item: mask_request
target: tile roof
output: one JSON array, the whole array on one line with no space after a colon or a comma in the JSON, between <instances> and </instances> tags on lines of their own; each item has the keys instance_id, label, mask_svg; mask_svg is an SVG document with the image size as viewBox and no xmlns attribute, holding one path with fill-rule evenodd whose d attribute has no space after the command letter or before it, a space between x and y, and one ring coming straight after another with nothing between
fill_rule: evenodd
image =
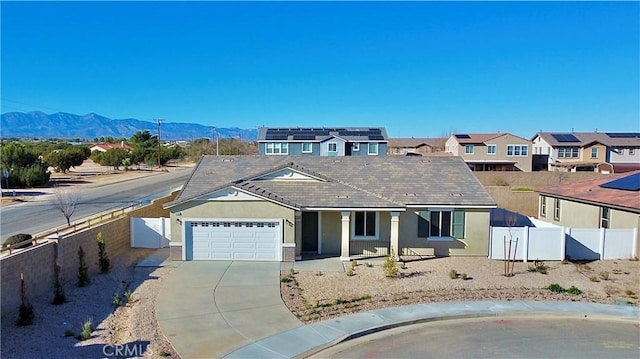
<instances>
[{"instance_id":1,"label":"tile roof","mask_svg":"<svg viewBox=\"0 0 640 359\"><path fill-rule=\"evenodd\" d=\"M389 147L410 148L416 148L425 145L435 148L438 148L443 146L447 139L445 138L389 138Z\"/></svg>"},{"instance_id":2,"label":"tile roof","mask_svg":"<svg viewBox=\"0 0 640 359\"><path fill-rule=\"evenodd\" d=\"M499 133L479 133L453 134L452 136L456 138L457 142L461 144L476 144L485 143L492 140L500 137L509 135L510 136L522 139L524 141L530 142L530 140L505 132ZM466 136L464 137L457 137L459 136Z\"/></svg>"},{"instance_id":3,"label":"tile roof","mask_svg":"<svg viewBox=\"0 0 640 359\"><path fill-rule=\"evenodd\" d=\"M640 133L635 137L620 138L616 137L614 132L614 138L608 135L612 133L596 132L538 132L533 138L539 136L546 142L553 147L560 146L586 146L595 143L599 143L611 147L623 147L627 146L632 147L640 147ZM574 135L580 142L560 142L552 135Z\"/></svg>"},{"instance_id":4,"label":"tile roof","mask_svg":"<svg viewBox=\"0 0 640 359\"><path fill-rule=\"evenodd\" d=\"M571 199L581 202L586 202L595 204L612 206L628 210L633 212L640 213L640 193L639 191L604 188L601 185L611 182L617 179L635 175L640 173L640 171L634 171L629 173L608 175L594 179L582 181L574 182L567 184L541 188L537 190L540 194Z\"/></svg>"},{"instance_id":5,"label":"tile roof","mask_svg":"<svg viewBox=\"0 0 640 359\"><path fill-rule=\"evenodd\" d=\"M309 207L354 208L403 208L410 205L451 206L495 206L495 201L485 190L462 159L458 157L416 157L408 156L380 157L348 156L344 157L294 156L203 156L183 188L174 201L166 206L171 207L232 185L248 191L297 208ZM283 168L289 168L323 179L322 181L269 181L259 180L255 178Z\"/></svg>"}]
</instances>

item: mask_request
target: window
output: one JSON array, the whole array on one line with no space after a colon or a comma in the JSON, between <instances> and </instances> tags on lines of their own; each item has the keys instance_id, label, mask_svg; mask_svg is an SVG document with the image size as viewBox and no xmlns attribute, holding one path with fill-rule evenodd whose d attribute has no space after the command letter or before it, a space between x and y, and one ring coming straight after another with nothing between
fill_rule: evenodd
<instances>
[{"instance_id":1,"label":"window","mask_svg":"<svg viewBox=\"0 0 640 359\"><path fill-rule=\"evenodd\" d=\"M578 158L579 156L579 148L577 147L559 147L558 150L558 158Z\"/></svg>"},{"instance_id":2,"label":"window","mask_svg":"<svg viewBox=\"0 0 640 359\"><path fill-rule=\"evenodd\" d=\"M556 220L560 220L560 200L556 198L555 200L554 198L554 219Z\"/></svg>"},{"instance_id":3,"label":"window","mask_svg":"<svg viewBox=\"0 0 640 359\"><path fill-rule=\"evenodd\" d=\"M377 233L378 233L377 227L378 225L378 214L375 212L354 212L354 218L352 227L354 239L378 239Z\"/></svg>"},{"instance_id":4,"label":"window","mask_svg":"<svg viewBox=\"0 0 640 359\"><path fill-rule=\"evenodd\" d=\"M422 238L435 237L443 237L464 238L465 228L465 212L461 210L450 211L444 210L442 211L423 211L417 212L418 218L418 237Z\"/></svg>"},{"instance_id":5,"label":"window","mask_svg":"<svg viewBox=\"0 0 640 359\"><path fill-rule=\"evenodd\" d=\"M526 145L508 145L507 148L507 156L527 156L528 154L528 146Z\"/></svg>"},{"instance_id":6,"label":"window","mask_svg":"<svg viewBox=\"0 0 640 359\"><path fill-rule=\"evenodd\" d=\"M472 144L468 144L466 145L465 146L465 154L473 154L474 152L474 145Z\"/></svg>"},{"instance_id":7,"label":"window","mask_svg":"<svg viewBox=\"0 0 640 359\"><path fill-rule=\"evenodd\" d=\"M305 143L302 143L302 153L312 153L312 143L307 142L303 142Z\"/></svg>"},{"instance_id":8,"label":"window","mask_svg":"<svg viewBox=\"0 0 640 359\"><path fill-rule=\"evenodd\" d=\"M609 228L610 216L610 212L609 208L605 207L601 207L601 211L600 228Z\"/></svg>"},{"instance_id":9,"label":"window","mask_svg":"<svg viewBox=\"0 0 640 359\"><path fill-rule=\"evenodd\" d=\"M629 148L629 155L634 155L635 153L635 148Z\"/></svg>"},{"instance_id":10,"label":"window","mask_svg":"<svg viewBox=\"0 0 640 359\"><path fill-rule=\"evenodd\" d=\"M598 148L594 147L591 150L591 158L597 158L598 156Z\"/></svg>"},{"instance_id":11,"label":"window","mask_svg":"<svg viewBox=\"0 0 640 359\"><path fill-rule=\"evenodd\" d=\"M328 144L328 152L337 152L337 143L333 142L329 143Z\"/></svg>"},{"instance_id":12,"label":"window","mask_svg":"<svg viewBox=\"0 0 640 359\"><path fill-rule=\"evenodd\" d=\"M368 154L371 155L377 155L378 153L378 143L369 143L368 146Z\"/></svg>"},{"instance_id":13,"label":"window","mask_svg":"<svg viewBox=\"0 0 640 359\"><path fill-rule=\"evenodd\" d=\"M542 217L546 217L546 196L540 196L540 216Z\"/></svg>"},{"instance_id":14,"label":"window","mask_svg":"<svg viewBox=\"0 0 640 359\"><path fill-rule=\"evenodd\" d=\"M353 143L352 148L353 151L359 151L360 149L360 144L358 143Z\"/></svg>"},{"instance_id":15,"label":"window","mask_svg":"<svg viewBox=\"0 0 640 359\"><path fill-rule=\"evenodd\" d=\"M279 143L275 142L277 143L267 143L265 147L265 154L270 155L287 155L288 153L288 144L286 143Z\"/></svg>"},{"instance_id":16,"label":"window","mask_svg":"<svg viewBox=\"0 0 640 359\"><path fill-rule=\"evenodd\" d=\"M491 155L495 155L496 153L496 145L487 145L487 154Z\"/></svg>"}]
</instances>

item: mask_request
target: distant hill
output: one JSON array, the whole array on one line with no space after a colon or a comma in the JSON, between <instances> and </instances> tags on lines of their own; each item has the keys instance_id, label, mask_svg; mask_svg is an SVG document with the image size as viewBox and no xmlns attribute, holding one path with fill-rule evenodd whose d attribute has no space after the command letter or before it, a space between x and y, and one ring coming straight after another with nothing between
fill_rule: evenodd
<instances>
[{"instance_id":1,"label":"distant hill","mask_svg":"<svg viewBox=\"0 0 640 359\"><path fill-rule=\"evenodd\" d=\"M19 112L9 112L1 115L0 130L0 137L5 138L15 137L22 138L57 138L64 139L79 138L89 140L100 137L129 138L138 131L149 130L153 135L157 134L157 122L129 119L112 119L93 113L85 115L78 115L66 113L56 113L48 115L42 112L36 111L27 113ZM211 138L213 127L190 123L181 123L163 122L161 126L161 139L166 140L193 140L204 137ZM239 138L251 141L257 139L257 129L223 128L217 128L220 138Z\"/></svg>"}]
</instances>

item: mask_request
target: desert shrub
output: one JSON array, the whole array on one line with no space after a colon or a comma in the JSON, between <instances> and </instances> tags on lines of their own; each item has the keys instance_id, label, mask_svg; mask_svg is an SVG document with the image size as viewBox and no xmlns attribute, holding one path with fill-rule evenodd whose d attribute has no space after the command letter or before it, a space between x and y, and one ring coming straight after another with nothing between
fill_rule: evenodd
<instances>
[{"instance_id":1,"label":"desert shrub","mask_svg":"<svg viewBox=\"0 0 640 359\"><path fill-rule=\"evenodd\" d=\"M574 286L572 286L567 289L566 288L566 292L574 295L578 295L582 294L582 291L576 287Z\"/></svg>"},{"instance_id":2,"label":"desert shrub","mask_svg":"<svg viewBox=\"0 0 640 359\"><path fill-rule=\"evenodd\" d=\"M7 239L2 245L3 248L5 248L9 246L9 245L13 245L24 241L31 240L33 235L29 234L19 233L21 234L16 234L9 237ZM32 244L29 242L14 248L23 248L28 247Z\"/></svg>"},{"instance_id":3,"label":"desert shrub","mask_svg":"<svg viewBox=\"0 0 640 359\"><path fill-rule=\"evenodd\" d=\"M458 272L454 269L452 269L449 273L449 277L452 279L454 279L458 278Z\"/></svg>"},{"instance_id":4,"label":"desert shrub","mask_svg":"<svg viewBox=\"0 0 640 359\"><path fill-rule=\"evenodd\" d=\"M346 275L349 276L354 276L355 274L355 270L354 272L353 268L354 267L350 268L346 271Z\"/></svg>"},{"instance_id":5,"label":"desert shrub","mask_svg":"<svg viewBox=\"0 0 640 359\"><path fill-rule=\"evenodd\" d=\"M365 262L365 267L371 268L372 266L373 268L373 264L369 263L370 262Z\"/></svg>"},{"instance_id":6,"label":"desert shrub","mask_svg":"<svg viewBox=\"0 0 640 359\"><path fill-rule=\"evenodd\" d=\"M537 272L543 274L547 274L548 272L549 267L542 261L536 260L534 260L534 264L528 266L528 271L531 272Z\"/></svg>"},{"instance_id":7,"label":"desert shrub","mask_svg":"<svg viewBox=\"0 0 640 359\"><path fill-rule=\"evenodd\" d=\"M467 273L463 273L462 272L461 277L463 280L467 280L471 278L469 277L468 277Z\"/></svg>"},{"instance_id":8,"label":"desert shrub","mask_svg":"<svg viewBox=\"0 0 640 359\"><path fill-rule=\"evenodd\" d=\"M133 299L133 294L131 290L132 289L127 289L124 294L124 296L126 303L130 303Z\"/></svg>"},{"instance_id":9,"label":"desert shrub","mask_svg":"<svg viewBox=\"0 0 640 359\"><path fill-rule=\"evenodd\" d=\"M398 275L399 273L399 269L394 257L393 252L385 258L385 261L383 265L383 269L386 277L394 277Z\"/></svg>"},{"instance_id":10,"label":"desert shrub","mask_svg":"<svg viewBox=\"0 0 640 359\"><path fill-rule=\"evenodd\" d=\"M282 283L288 283L292 281L292 279L288 277L282 277L280 281Z\"/></svg>"},{"instance_id":11,"label":"desert shrub","mask_svg":"<svg viewBox=\"0 0 640 359\"><path fill-rule=\"evenodd\" d=\"M106 244L103 238L102 232L98 232L97 236L97 240L99 260L99 266L102 273L108 273L110 269L110 260L106 252Z\"/></svg>"},{"instance_id":12,"label":"desert shrub","mask_svg":"<svg viewBox=\"0 0 640 359\"><path fill-rule=\"evenodd\" d=\"M605 271L601 271L599 274L599 277L603 280L608 280L609 278L609 272Z\"/></svg>"},{"instance_id":13,"label":"desert shrub","mask_svg":"<svg viewBox=\"0 0 640 359\"><path fill-rule=\"evenodd\" d=\"M91 318L88 318L86 321L81 324L81 329L80 334L78 339L81 340L87 340L91 338L91 333L93 330L93 322Z\"/></svg>"},{"instance_id":14,"label":"desert shrub","mask_svg":"<svg viewBox=\"0 0 640 359\"><path fill-rule=\"evenodd\" d=\"M600 282L600 280L595 276L591 276L590 279L591 282Z\"/></svg>"},{"instance_id":15,"label":"desert shrub","mask_svg":"<svg viewBox=\"0 0 640 359\"><path fill-rule=\"evenodd\" d=\"M116 310L120 305L121 307L122 302L121 297L119 292L115 292L117 293L114 293L114 296L112 300L112 305Z\"/></svg>"},{"instance_id":16,"label":"desert shrub","mask_svg":"<svg viewBox=\"0 0 640 359\"><path fill-rule=\"evenodd\" d=\"M563 287L556 283L552 283L546 288L549 290L556 293L561 293L565 291L565 290Z\"/></svg>"},{"instance_id":17,"label":"desert shrub","mask_svg":"<svg viewBox=\"0 0 640 359\"><path fill-rule=\"evenodd\" d=\"M83 287L87 285L90 281L88 270L85 260L85 254L83 249L80 245L78 252L79 263L78 272L78 279L77 286L79 287Z\"/></svg>"},{"instance_id":18,"label":"desert shrub","mask_svg":"<svg viewBox=\"0 0 640 359\"><path fill-rule=\"evenodd\" d=\"M31 325L35 317L33 307L27 298L26 293L24 286L24 275L22 272L20 276L21 286L21 304L19 308L19 314L16 323L19 326L24 326Z\"/></svg>"}]
</instances>

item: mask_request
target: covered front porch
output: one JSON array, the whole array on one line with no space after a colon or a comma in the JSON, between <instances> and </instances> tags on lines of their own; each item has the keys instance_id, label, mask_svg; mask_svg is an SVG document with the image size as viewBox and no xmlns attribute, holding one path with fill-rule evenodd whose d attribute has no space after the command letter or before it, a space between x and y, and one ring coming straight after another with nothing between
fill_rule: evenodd
<instances>
[{"instance_id":1,"label":"covered front porch","mask_svg":"<svg viewBox=\"0 0 640 359\"><path fill-rule=\"evenodd\" d=\"M309 210L295 212L296 260L313 257L338 256L344 261L361 258L386 256L393 252L396 256L399 252L399 226L400 210L355 210Z\"/></svg>"}]
</instances>

